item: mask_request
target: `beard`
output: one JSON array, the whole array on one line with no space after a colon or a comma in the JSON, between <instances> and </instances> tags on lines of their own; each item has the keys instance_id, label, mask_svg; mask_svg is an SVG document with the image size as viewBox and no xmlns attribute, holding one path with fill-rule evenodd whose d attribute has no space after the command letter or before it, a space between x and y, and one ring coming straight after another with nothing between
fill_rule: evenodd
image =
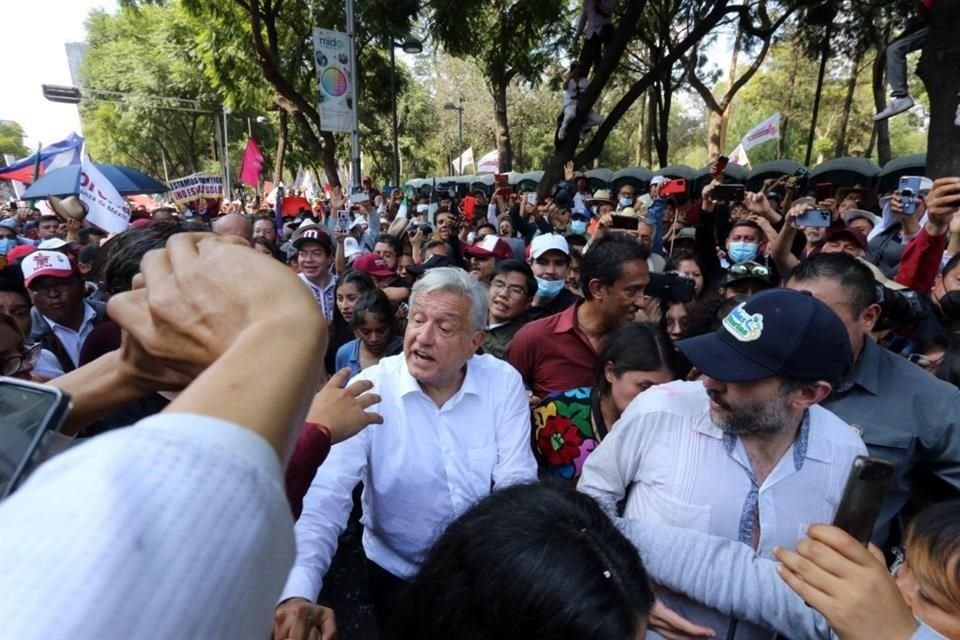
<instances>
[{"instance_id":1,"label":"beard","mask_svg":"<svg viewBox=\"0 0 960 640\"><path fill-rule=\"evenodd\" d=\"M736 406L725 403L715 391L707 391L710 398L724 410L721 412L711 408L710 412L713 422L724 431L740 436L759 436L772 435L781 431L790 426L792 418L785 402L785 395L780 390L774 398L749 401Z\"/></svg>"}]
</instances>

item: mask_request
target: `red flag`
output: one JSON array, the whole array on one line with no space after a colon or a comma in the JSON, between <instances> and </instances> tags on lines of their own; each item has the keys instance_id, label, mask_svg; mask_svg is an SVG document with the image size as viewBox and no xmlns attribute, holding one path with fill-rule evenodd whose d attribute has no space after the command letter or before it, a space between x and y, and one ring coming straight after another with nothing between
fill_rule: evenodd
<instances>
[{"instance_id":1,"label":"red flag","mask_svg":"<svg viewBox=\"0 0 960 640\"><path fill-rule=\"evenodd\" d=\"M241 183L256 187L259 183L264 159L253 138L248 138L241 165L239 179Z\"/></svg>"}]
</instances>

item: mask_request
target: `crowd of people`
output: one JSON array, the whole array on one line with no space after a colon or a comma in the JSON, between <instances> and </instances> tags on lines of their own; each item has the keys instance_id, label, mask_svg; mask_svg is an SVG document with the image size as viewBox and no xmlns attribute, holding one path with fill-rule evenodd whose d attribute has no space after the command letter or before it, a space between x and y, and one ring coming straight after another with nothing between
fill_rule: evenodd
<instances>
[{"instance_id":1,"label":"crowd of people","mask_svg":"<svg viewBox=\"0 0 960 640\"><path fill-rule=\"evenodd\" d=\"M0 635L13 638L192 637L328 640L337 633L336 613L319 600L350 521L361 523L365 592L383 638L735 638L960 639L960 177L942 178L912 197L857 186L826 194L790 175L770 180L756 193L729 184L719 163L701 193L680 192L668 177L597 190L568 163L563 180L545 194L496 185L492 192L379 193L369 177L350 195L338 188L293 216L242 207L134 210L129 230L115 235L13 204L0 215L0 362L4 375L51 385L71 395L74 404L63 428L43 441L42 463L0 509ZM884 459L895 469L868 549L831 523L854 459L865 454Z\"/></svg>"}]
</instances>

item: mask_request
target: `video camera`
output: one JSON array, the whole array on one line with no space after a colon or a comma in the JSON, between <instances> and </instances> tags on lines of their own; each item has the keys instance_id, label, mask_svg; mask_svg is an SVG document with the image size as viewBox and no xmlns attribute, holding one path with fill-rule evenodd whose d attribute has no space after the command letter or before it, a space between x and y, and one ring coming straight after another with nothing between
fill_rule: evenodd
<instances>
[{"instance_id":1,"label":"video camera","mask_svg":"<svg viewBox=\"0 0 960 640\"><path fill-rule=\"evenodd\" d=\"M895 327L909 326L917 323L928 313L924 308L916 291L910 290L895 290L877 283L877 291L876 295L877 301L881 308L881 314L874 328L875 332L891 329Z\"/></svg>"},{"instance_id":2,"label":"video camera","mask_svg":"<svg viewBox=\"0 0 960 640\"><path fill-rule=\"evenodd\" d=\"M661 273L650 273L650 281L645 290L645 294L649 297L656 297L666 303L685 303L693 300L695 293L695 280L675 271Z\"/></svg>"}]
</instances>

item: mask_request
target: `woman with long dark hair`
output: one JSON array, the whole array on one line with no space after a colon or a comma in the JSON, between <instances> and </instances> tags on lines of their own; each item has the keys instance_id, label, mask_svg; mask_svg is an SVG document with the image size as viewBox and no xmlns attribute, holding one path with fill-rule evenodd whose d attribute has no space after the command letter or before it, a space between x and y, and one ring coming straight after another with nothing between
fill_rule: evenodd
<instances>
[{"instance_id":1,"label":"woman with long dark hair","mask_svg":"<svg viewBox=\"0 0 960 640\"><path fill-rule=\"evenodd\" d=\"M637 395L651 386L676 379L675 363L676 355L669 338L659 326L649 323L629 323L608 336L600 352L593 387L582 387L549 395L532 410L535 450L543 475L556 477L576 483L587 457L606 435L626 407Z\"/></svg>"}]
</instances>

